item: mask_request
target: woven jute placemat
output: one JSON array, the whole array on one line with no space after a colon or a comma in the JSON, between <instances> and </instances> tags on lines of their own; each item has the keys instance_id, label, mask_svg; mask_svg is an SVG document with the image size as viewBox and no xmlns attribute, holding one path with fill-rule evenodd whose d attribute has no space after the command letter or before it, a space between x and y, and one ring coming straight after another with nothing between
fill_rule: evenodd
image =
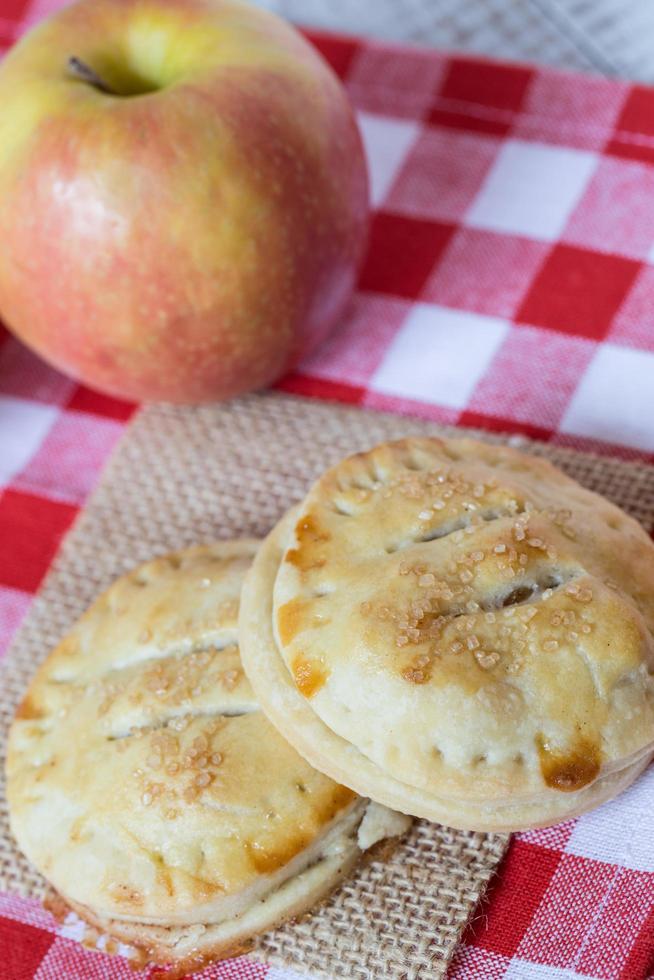
<instances>
[{"instance_id":1,"label":"woven jute placemat","mask_svg":"<svg viewBox=\"0 0 654 980\"><path fill-rule=\"evenodd\" d=\"M343 456L389 438L444 431L431 423L274 394L263 394L219 406L189 409L165 406L150 407L140 412L127 430L87 506L68 535L7 656L0 688L0 751L3 757L7 728L35 667L99 591L130 567L157 554L199 542L238 535L264 535L290 504L300 499L320 471ZM256 941L253 955L318 976L399 980L442 977L459 937L505 850L507 836L454 831L421 820L389 856L368 861L326 902L301 922L279 928ZM586 455L524 440L524 448L552 460L585 485L606 495L650 528L654 523L654 467ZM0 792L0 890L42 898L46 884L16 850L9 834L4 794Z\"/></svg>"}]
</instances>

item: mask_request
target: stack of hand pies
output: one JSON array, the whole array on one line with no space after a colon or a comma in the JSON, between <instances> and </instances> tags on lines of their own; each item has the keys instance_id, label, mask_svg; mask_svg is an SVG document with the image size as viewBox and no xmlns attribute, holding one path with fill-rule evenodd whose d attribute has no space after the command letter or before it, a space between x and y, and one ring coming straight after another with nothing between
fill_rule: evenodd
<instances>
[{"instance_id":1,"label":"stack of hand pies","mask_svg":"<svg viewBox=\"0 0 654 980\"><path fill-rule=\"evenodd\" d=\"M261 544L247 539L201 546L157 559L120 579L91 607L40 668L18 712L10 734L7 770L12 829L22 849L73 910L96 927L146 951L151 960L189 966L239 950L250 936L308 909L338 883L372 843L404 832L410 815L475 830L512 830L558 823L608 800L635 780L654 754L654 545L636 521L540 459L468 440L412 439L383 445L344 460L325 473Z\"/></svg>"}]
</instances>

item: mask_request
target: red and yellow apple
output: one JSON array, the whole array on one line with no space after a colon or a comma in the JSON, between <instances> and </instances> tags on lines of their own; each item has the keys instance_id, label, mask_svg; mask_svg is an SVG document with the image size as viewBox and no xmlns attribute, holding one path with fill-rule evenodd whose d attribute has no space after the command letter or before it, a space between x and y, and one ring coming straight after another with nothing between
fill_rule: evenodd
<instances>
[{"instance_id":1,"label":"red and yellow apple","mask_svg":"<svg viewBox=\"0 0 654 980\"><path fill-rule=\"evenodd\" d=\"M322 58L294 29L269 13L229 0L82 0L41 23L15 46L0 66L0 316L23 341L58 368L105 392L136 399L196 402L226 398L270 383L324 338L342 314L354 284L366 238L367 176L360 136L343 87Z\"/></svg>"}]
</instances>

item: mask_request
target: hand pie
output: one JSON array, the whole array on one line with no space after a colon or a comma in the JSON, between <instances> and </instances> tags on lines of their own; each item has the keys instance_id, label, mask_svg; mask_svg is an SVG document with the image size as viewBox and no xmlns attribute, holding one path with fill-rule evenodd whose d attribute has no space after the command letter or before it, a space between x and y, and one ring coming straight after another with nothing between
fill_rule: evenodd
<instances>
[{"instance_id":1,"label":"hand pie","mask_svg":"<svg viewBox=\"0 0 654 980\"><path fill-rule=\"evenodd\" d=\"M408 813L457 827L485 830L514 830L556 823L594 807L621 791L645 768L654 750L653 682L654 546L643 529L632 519L543 460L466 439L447 441L433 438L388 443L342 461L317 481L301 505L281 521L264 543L243 587L240 626L243 663L264 711L279 730L312 765L361 794Z\"/></svg>"},{"instance_id":2,"label":"hand pie","mask_svg":"<svg viewBox=\"0 0 654 980\"><path fill-rule=\"evenodd\" d=\"M281 737L260 711L239 659L237 617L241 583L258 543L243 540L194 548L150 562L119 580L95 603L41 667L20 708L11 731L7 767L11 826L21 848L73 909L92 924L126 942L146 948L152 961L181 961L189 968L240 948L248 937L306 909L327 893L359 857L362 845L406 828L406 819L376 806L366 815L368 802L312 769Z\"/></svg>"}]
</instances>

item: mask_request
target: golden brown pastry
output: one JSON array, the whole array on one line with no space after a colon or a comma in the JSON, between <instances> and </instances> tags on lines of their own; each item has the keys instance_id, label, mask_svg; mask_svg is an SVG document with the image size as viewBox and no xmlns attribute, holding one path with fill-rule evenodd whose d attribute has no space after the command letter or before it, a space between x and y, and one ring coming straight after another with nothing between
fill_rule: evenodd
<instances>
[{"instance_id":1,"label":"golden brown pastry","mask_svg":"<svg viewBox=\"0 0 654 980\"><path fill-rule=\"evenodd\" d=\"M7 770L12 829L23 851L79 915L108 933L147 950L153 961L182 961L189 967L238 949L250 936L303 911L328 892L371 842L406 828L405 818L372 805L314 770L285 742L261 712L241 666L237 641L237 618L241 583L258 543L242 540L194 548L149 562L116 582L87 612L41 667L19 710L10 735Z\"/></svg>"},{"instance_id":2,"label":"golden brown pastry","mask_svg":"<svg viewBox=\"0 0 654 980\"><path fill-rule=\"evenodd\" d=\"M301 505L281 521L263 545L244 586L240 623L243 662L260 702L272 722L312 765L358 792L402 811L462 828L508 830L546 825L574 816L616 795L641 772L654 752L653 689L654 545L635 521L546 462L509 449L468 440L410 439L380 446L342 461L317 481Z\"/></svg>"}]
</instances>

